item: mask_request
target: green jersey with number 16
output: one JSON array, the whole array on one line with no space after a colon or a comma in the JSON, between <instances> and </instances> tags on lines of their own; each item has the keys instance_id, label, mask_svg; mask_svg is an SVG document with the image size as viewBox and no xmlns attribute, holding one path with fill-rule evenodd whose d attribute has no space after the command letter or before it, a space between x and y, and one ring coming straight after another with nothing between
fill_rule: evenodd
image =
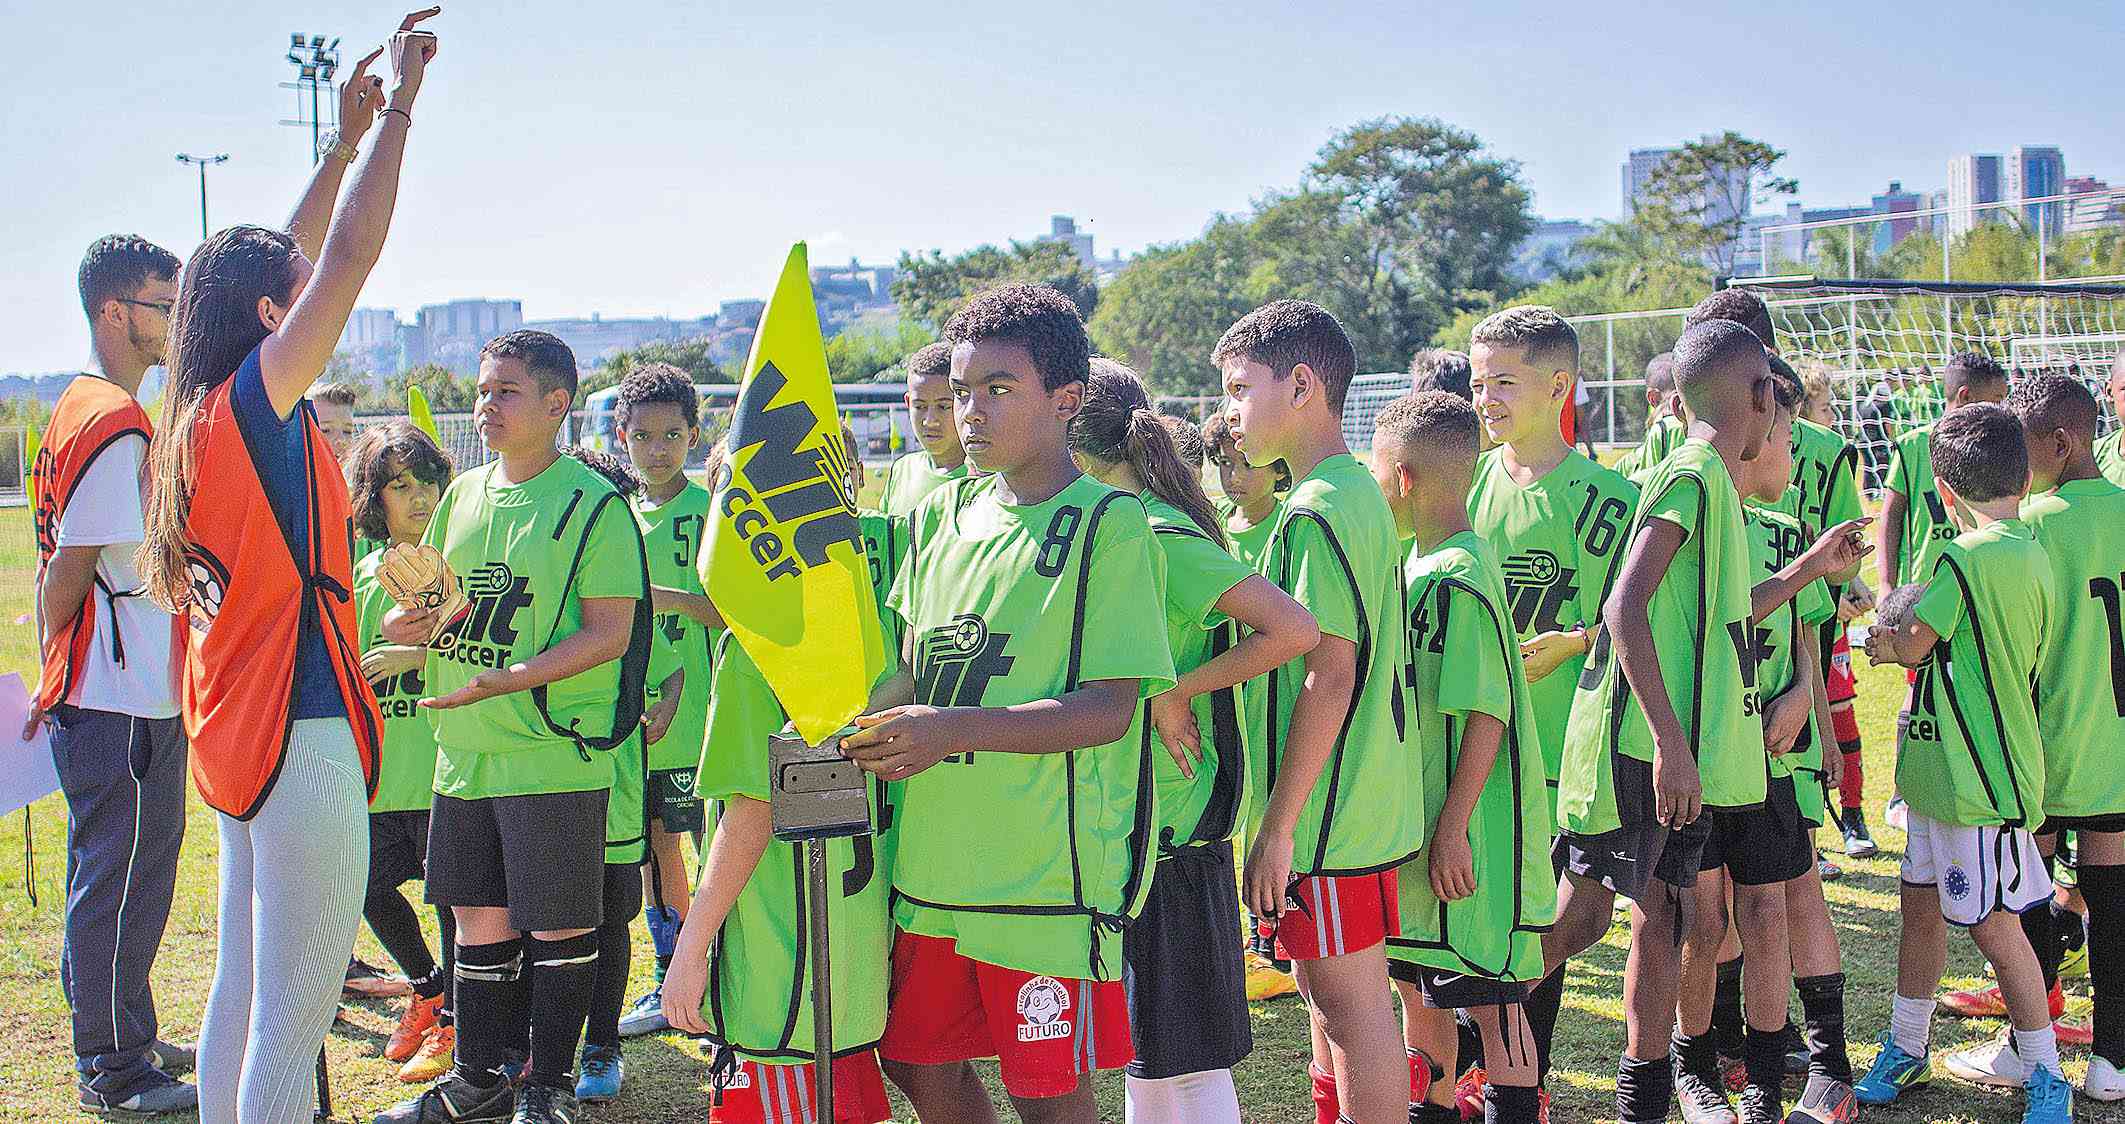
<instances>
[{"instance_id":1,"label":"green jersey with number 16","mask_svg":"<svg viewBox=\"0 0 2125 1124\"><path fill-rule=\"evenodd\" d=\"M979 961L1033 973L1076 979L1118 979L1121 962L1115 941L1127 921L1140 913L1152 872L1157 814L1150 729L1137 705L1125 735L1111 744L1051 753L997 752L972 746L906 779L895 798L894 919L908 932L955 940L960 953ZM1141 700L1168 689L1174 680L1170 651L1156 631L1148 644L1144 625L1164 619L1164 566L1143 506L1135 497L1081 476L1039 504L1006 504L994 476L954 482L932 493L910 518L908 554L888 601L906 623L918 704L994 708L1063 697L1092 681L1134 680Z\"/></svg>"}]
</instances>

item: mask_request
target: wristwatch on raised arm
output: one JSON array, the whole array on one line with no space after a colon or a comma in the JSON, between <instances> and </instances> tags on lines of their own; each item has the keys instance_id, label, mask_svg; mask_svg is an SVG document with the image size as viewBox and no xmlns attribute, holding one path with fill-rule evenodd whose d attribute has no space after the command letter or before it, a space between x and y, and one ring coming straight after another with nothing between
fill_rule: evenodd
<instances>
[{"instance_id":1,"label":"wristwatch on raised arm","mask_svg":"<svg viewBox=\"0 0 2125 1124\"><path fill-rule=\"evenodd\" d=\"M357 150L353 144L345 140L337 129L325 132L318 140L316 152L319 159L334 158L344 163L351 163L357 154Z\"/></svg>"}]
</instances>

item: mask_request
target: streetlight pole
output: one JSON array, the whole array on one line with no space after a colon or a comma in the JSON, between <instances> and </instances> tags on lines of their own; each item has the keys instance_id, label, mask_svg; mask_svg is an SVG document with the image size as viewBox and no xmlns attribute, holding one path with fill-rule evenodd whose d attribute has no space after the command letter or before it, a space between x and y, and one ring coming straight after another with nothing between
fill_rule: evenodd
<instances>
[{"instance_id":1,"label":"streetlight pole","mask_svg":"<svg viewBox=\"0 0 2125 1124\"><path fill-rule=\"evenodd\" d=\"M298 77L295 82L281 85L297 92L296 117L280 124L298 127L308 125L312 134L311 152L314 164L323 158L318 151L324 124L321 114L323 106L321 91L331 87L340 60L339 39L333 38L328 42L324 36L292 32L286 60L297 68ZM305 117L299 95L306 89L310 95L310 108ZM338 125L335 112L334 127ZM336 109L336 98L332 105Z\"/></svg>"},{"instance_id":2,"label":"streetlight pole","mask_svg":"<svg viewBox=\"0 0 2125 1124\"><path fill-rule=\"evenodd\" d=\"M199 155L180 153L175 156L178 162L189 165L197 165L199 172L201 229L203 242L209 235L207 200L207 185L206 170L209 165L218 165L226 162L230 159L229 154Z\"/></svg>"}]
</instances>

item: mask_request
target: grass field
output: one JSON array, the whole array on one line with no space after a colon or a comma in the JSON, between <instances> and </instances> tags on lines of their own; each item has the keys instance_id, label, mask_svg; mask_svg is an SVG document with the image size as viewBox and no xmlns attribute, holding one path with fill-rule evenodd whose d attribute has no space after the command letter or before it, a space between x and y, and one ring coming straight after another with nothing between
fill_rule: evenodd
<instances>
[{"instance_id":1,"label":"grass field","mask_svg":"<svg viewBox=\"0 0 2125 1124\"><path fill-rule=\"evenodd\" d=\"M67 1010L57 982L63 907L65 808L56 795L30 808L37 904L33 907L17 885L0 892L0 1048L0 1121L88 1119L75 1111ZM1885 853L1873 860L1845 863L1846 877L1827 888L1846 958L1848 1016L1855 1065L1865 1066L1888 1019L1897 933L1896 862L1903 836L1876 826ZM1571 968L1565 1015L1559 1030L1552 1120L1572 1123L1608 1120L1622 1031L1620 998L1625 942L1620 928ZM212 973L215 935L216 834L213 815L193 795L177 896L155 977L164 1037L185 1041L196 1035ZM1312 1119L1305 1072L1308 1048L1306 1017L1298 1001L1286 998L1254 1008L1255 1050L1237 1072L1242 1102L1250 1124L1300 1122ZM629 1042L627 1088L620 1103L586 1110L586 1121L651 1122L706 1119L706 1060L692 1042L666 1035ZM354 1002L328 1042L337 1119L366 1119L408 1092L378 1053L396 1015L384 1002ZM35 676L32 632L17 619L28 611L32 561L26 512L0 511L0 671ZM1989 1093L1942 1077L1894 1111L1868 1112L1869 1122L2001 1122L2020 1119L2020 1097ZM1869 808L1878 810L1888 790L1891 732L1902 685L1896 670L1862 667L1859 707L1868 749ZM1937 1048L1976 1042L2000 1030L1997 1020L1941 1020L1936 1032ZM1981 982L1983 966L1967 940L1951 944L1950 987ZM2081 1120L2125 1122L2125 1108L2080 1101L2075 1106ZM1118 1076L1101 1081L1103 1118L1120 1121ZM649 944L638 925L635 994L649 983ZM359 951L373 963L389 962L364 928ZM2067 1060L2068 1075L2078 1081L2086 1055L2073 1050ZM25 823L19 814L5 821L9 849ZM2086 1014L2085 993L2069 1009Z\"/></svg>"}]
</instances>

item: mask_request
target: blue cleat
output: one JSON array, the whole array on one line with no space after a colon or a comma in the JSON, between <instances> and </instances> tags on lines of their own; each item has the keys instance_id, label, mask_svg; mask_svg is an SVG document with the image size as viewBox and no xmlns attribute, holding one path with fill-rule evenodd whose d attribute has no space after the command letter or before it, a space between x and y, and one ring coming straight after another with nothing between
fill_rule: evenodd
<instances>
[{"instance_id":1,"label":"blue cleat","mask_svg":"<svg viewBox=\"0 0 2125 1124\"><path fill-rule=\"evenodd\" d=\"M2070 1124L2072 1118L2071 1105L2073 1088L2061 1074L2040 1065L2033 1067L2025 1085L2026 1107L2022 1124Z\"/></svg>"},{"instance_id":2,"label":"blue cleat","mask_svg":"<svg viewBox=\"0 0 2125 1124\"><path fill-rule=\"evenodd\" d=\"M579 1102L587 1103L610 1102L619 1095L624 1078L624 1062L619 1048L586 1045L581 1052L575 1095Z\"/></svg>"},{"instance_id":3,"label":"blue cleat","mask_svg":"<svg viewBox=\"0 0 2125 1124\"><path fill-rule=\"evenodd\" d=\"M1904 1092L1928 1083L1933 1075L1929 1058L1910 1055L1898 1047L1890 1033L1884 1032L1880 1052L1865 1076L1854 1085L1854 1092L1861 1105L1887 1105L1896 1101Z\"/></svg>"},{"instance_id":4,"label":"blue cleat","mask_svg":"<svg viewBox=\"0 0 2125 1124\"><path fill-rule=\"evenodd\" d=\"M641 996L623 1013L618 1023L619 1034L624 1038L664 1032L671 1029L662 1009L661 982Z\"/></svg>"}]
</instances>

